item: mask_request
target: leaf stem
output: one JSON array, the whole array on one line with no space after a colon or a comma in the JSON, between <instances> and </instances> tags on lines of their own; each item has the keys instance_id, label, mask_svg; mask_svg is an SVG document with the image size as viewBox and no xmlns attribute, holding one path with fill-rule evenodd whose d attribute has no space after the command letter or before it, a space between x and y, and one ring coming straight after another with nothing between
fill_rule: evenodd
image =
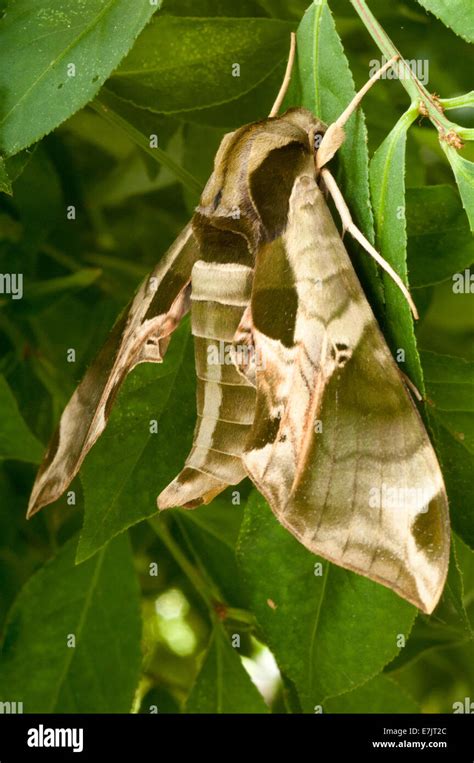
<instances>
[{"instance_id":1,"label":"leaf stem","mask_svg":"<svg viewBox=\"0 0 474 763\"><path fill-rule=\"evenodd\" d=\"M440 99L440 103L444 109L448 110L458 108L474 108L474 90L465 94L451 98L444 99Z\"/></svg>"},{"instance_id":2,"label":"leaf stem","mask_svg":"<svg viewBox=\"0 0 474 763\"><path fill-rule=\"evenodd\" d=\"M207 606L212 619L214 623L224 620L237 622L246 628L254 629L256 625L255 618L251 612L243 609L227 606L221 594L205 574L205 570L201 571L189 560L173 537L167 525L158 514L148 520L150 526L192 584Z\"/></svg>"},{"instance_id":3,"label":"leaf stem","mask_svg":"<svg viewBox=\"0 0 474 763\"><path fill-rule=\"evenodd\" d=\"M398 72L399 80L422 115L428 116L438 131L440 139L458 148L462 146L459 136L459 131L464 129L447 119L443 112L443 108L438 99L430 94L414 74L409 66L370 10L365 0L349 0L356 11L381 52L388 60L396 55L400 56L398 63Z\"/></svg>"},{"instance_id":4,"label":"leaf stem","mask_svg":"<svg viewBox=\"0 0 474 763\"><path fill-rule=\"evenodd\" d=\"M148 520L149 524L155 533L177 563L211 611L214 612L214 600L204 580L198 570L189 560L183 552L160 515L156 515Z\"/></svg>"}]
</instances>

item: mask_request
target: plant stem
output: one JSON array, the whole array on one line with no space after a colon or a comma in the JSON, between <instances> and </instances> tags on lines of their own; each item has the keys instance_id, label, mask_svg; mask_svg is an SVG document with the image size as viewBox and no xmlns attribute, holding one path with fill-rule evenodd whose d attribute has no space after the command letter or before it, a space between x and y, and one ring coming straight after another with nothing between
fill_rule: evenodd
<instances>
[{"instance_id":1,"label":"plant stem","mask_svg":"<svg viewBox=\"0 0 474 763\"><path fill-rule=\"evenodd\" d=\"M471 91L465 94L451 98L445 99L440 99L440 102L444 109L448 110L458 108L474 108L474 91Z\"/></svg>"},{"instance_id":2,"label":"plant stem","mask_svg":"<svg viewBox=\"0 0 474 763\"><path fill-rule=\"evenodd\" d=\"M123 130L129 137L136 144L156 161L170 170L182 184L192 192L200 195L202 191L202 186L187 170L177 164L166 152L159 148L151 148L146 137L130 123L122 117L100 101L100 98L96 98L90 105L98 114L112 124Z\"/></svg>"},{"instance_id":3,"label":"plant stem","mask_svg":"<svg viewBox=\"0 0 474 763\"><path fill-rule=\"evenodd\" d=\"M256 621L254 615L249 611L237 608L228 607L226 617L227 620L235 621L253 628L256 626Z\"/></svg>"},{"instance_id":4,"label":"plant stem","mask_svg":"<svg viewBox=\"0 0 474 763\"><path fill-rule=\"evenodd\" d=\"M239 623L248 628L255 628L256 623L253 614L246 610L238 608L228 607L219 591L215 588L212 582L204 576L202 572L189 560L173 537L167 525L158 514L148 520L150 526L192 584L207 606L213 623L223 619Z\"/></svg>"},{"instance_id":5,"label":"plant stem","mask_svg":"<svg viewBox=\"0 0 474 763\"><path fill-rule=\"evenodd\" d=\"M194 565L189 560L176 542L162 518L158 514L147 520L155 533L188 578L194 587L211 611L214 611L214 600L204 580Z\"/></svg>"},{"instance_id":6,"label":"plant stem","mask_svg":"<svg viewBox=\"0 0 474 763\"><path fill-rule=\"evenodd\" d=\"M388 60L398 54L400 58L398 64L398 74L401 83L411 97L413 103L418 105L419 110L430 119L437 129L441 139L445 140L445 136L458 132L458 126L445 117L439 103L426 89L413 73L410 68L370 10L365 0L349 0L363 22L379 49ZM453 136L454 141L456 136Z\"/></svg>"},{"instance_id":7,"label":"plant stem","mask_svg":"<svg viewBox=\"0 0 474 763\"><path fill-rule=\"evenodd\" d=\"M195 565L197 570L212 596L212 602L222 604L227 610L227 605L224 603L225 599L221 592L207 573L207 572L198 554L193 546L185 525L182 521L178 513L176 513L174 520L187 547L194 560Z\"/></svg>"}]
</instances>

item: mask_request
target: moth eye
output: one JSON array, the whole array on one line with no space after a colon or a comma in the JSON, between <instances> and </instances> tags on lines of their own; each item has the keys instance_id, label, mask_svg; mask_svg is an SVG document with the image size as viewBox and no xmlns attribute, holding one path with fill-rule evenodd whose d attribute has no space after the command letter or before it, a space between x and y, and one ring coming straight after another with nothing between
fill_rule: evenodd
<instances>
[{"instance_id":1,"label":"moth eye","mask_svg":"<svg viewBox=\"0 0 474 763\"><path fill-rule=\"evenodd\" d=\"M319 148L323 138L323 133L321 132L315 132L314 137L314 149L317 151Z\"/></svg>"}]
</instances>

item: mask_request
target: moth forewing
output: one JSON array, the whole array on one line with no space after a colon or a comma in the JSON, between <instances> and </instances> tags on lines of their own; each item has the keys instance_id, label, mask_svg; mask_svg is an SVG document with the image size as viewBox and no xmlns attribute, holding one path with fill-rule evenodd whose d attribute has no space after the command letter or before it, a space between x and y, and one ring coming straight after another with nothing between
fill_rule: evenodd
<instances>
[{"instance_id":1,"label":"moth forewing","mask_svg":"<svg viewBox=\"0 0 474 763\"><path fill-rule=\"evenodd\" d=\"M27 516L31 517L44 506L58 499L77 473L86 455L105 428L116 395L127 374L140 362L161 362L168 346L170 335L189 308L190 279L192 266L199 254L191 226L187 225L151 274L142 284L130 305L118 320L105 344L92 363L62 414L57 430L51 441L35 480L30 498Z\"/></svg>"},{"instance_id":2,"label":"moth forewing","mask_svg":"<svg viewBox=\"0 0 474 763\"><path fill-rule=\"evenodd\" d=\"M180 505L190 509L206 503L230 484L238 484L247 475L241 458L255 416L255 388L251 370L253 358L248 356L250 328L244 323L251 294L256 253L266 240L271 240L286 223L289 195L299 166L309 155L308 131L323 125L306 110L293 109L279 119L270 118L225 136L216 156L213 174L205 189L193 220L193 229L200 248L201 258L194 266L192 276L192 329L195 341L198 418L191 451L182 471L158 497L158 508L165 509ZM269 196L272 181L277 189Z\"/></svg>"},{"instance_id":3,"label":"moth forewing","mask_svg":"<svg viewBox=\"0 0 474 763\"><path fill-rule=\"evenodd\" d=\"M297 309L292 317L292 340L288 340L288 325L279 337L270 316L278 309L278 300L265 293L266 311L261 311L261 294L272 282L272 255L257 256L251 304L256 352L264 359L257 369L256 417L243 459L250 477L267 500L280 522L314 553L382 583L427 612L432 611L444 586L449 559L449 526L447 500L441 472L430 440L367 302L310 166L294 182L289 205L288 223L284 233L271 244L276 257L286 256L287 282L294 284Z\"/></svg>"}]
</instances>

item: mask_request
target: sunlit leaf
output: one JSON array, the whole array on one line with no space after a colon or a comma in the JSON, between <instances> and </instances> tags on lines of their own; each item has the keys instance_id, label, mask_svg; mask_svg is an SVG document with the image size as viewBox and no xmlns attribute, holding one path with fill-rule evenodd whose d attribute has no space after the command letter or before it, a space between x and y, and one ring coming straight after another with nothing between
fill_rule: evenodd
<instances>
[{"instance_id":1,"label":"sunlit leaf","mask_svg":"<svg viewBox=\"0 0 474 763\"><path fill-rule=\"evenodd\" d=\"M244 668L238 655L237 649L232 647L228 635L217 625L213 632L212 638L200 672L193 687L186 705L186 711L190 713L263 713L268 712L266 705Z\"/></svg>"}]
</instances>

